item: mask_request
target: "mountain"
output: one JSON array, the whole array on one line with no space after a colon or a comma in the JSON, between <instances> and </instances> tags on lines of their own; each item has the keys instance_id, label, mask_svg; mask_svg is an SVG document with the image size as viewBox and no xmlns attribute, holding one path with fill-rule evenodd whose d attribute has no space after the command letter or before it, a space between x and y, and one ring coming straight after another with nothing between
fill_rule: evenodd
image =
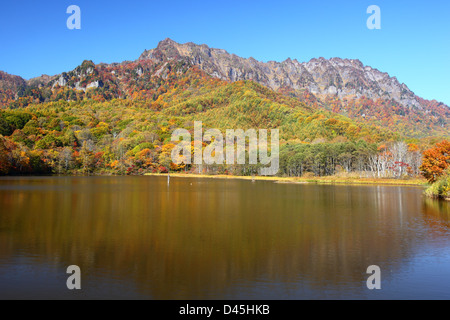
<instances>
[{"instance_id":1,"label":"mountain","mask_svg":"<svg viewBox=\"0 0 450 320\"><path fill-rule=\"evenodd\" d=\"M288 59L282 62L271 61L266 63L258 61L252 58L247 59L239 57L224 50L210 48L206 45L197 45L193 43L179 44L170 39L165 39L154 49L146 51L140 56L139 60L145 60L149 59L160 62L175 59L186 59L191 63L198 66L207 73L222 80L236 81L243 80L252 80L268 87L276 91L283 88L289 88L295 90L307 90L318 97L335 96L340 98L351 97L359 98L363 96L370 99L391 99L406 107L422 109L428 106L404 84L400 84L397 79L369 66L364 66L360 60L333 58L328 60L323 58L313 59L308 62L301 63L296 60Z\"/></svg>"},{"instance_id":2,"label":"mountain","mask_svg":"<svg viewBox=\"0 0 450 320\"><path fill-rule=\"evenodd\" d=\"M258 61L252 58L245 59L229 53L222 49L211 48L206 45L197 45L193 43L179 44L170 39L165 39L158 44L157 48L145 51L139 58L140 61L150 60L158 62L177 60L183 60L197 66L211 76L224 80L230 81L251 80L277 91L289 94L298 97L302 100L317 107L322 107L355 119L368 120L389 127L401 125L409 127L409 131L420 126L419 130L424 133L433 131L448 132L449 124L450 110L448 106L435 100L431 101L416 96L405 84L401 84L396 78L371 67L363 65L362 61L337 58L328 59L320 58L301 63L296 60L288 59L282 62L270 61L266 63Z\"/></svg>"},{"instance_id":3,"label":"mountain","mask_svg":"<svg viewBox=\"0 0 450 320\"><path fill-rule=\"evenodd\" d=\"M165 39L154 49L144 51L136 61L108 64L95 64L91 61L85 61L78 67L71 71L54 76L43 76L26 81L19 77L0 72L0 105L16 108L35 103L63 100L76 101L90 98L99 101L118 99L143 99L154 105L161 96L167 93L167 89L189 70L194 69L203 74L199 76L202 82L216 80L215 84L243 81L252 81L268 88L277 93L293 98L314 110L327 110L350 118L363 123L379 125L407 136L419 137L433 135L447 135L449 131L450 108L445 104L420 98L413 93L405 84L400 84L396 78L371 67L363 65L362 61L337 58L328 59L320 58L301 63L296 60L288 59L282 62L261 62L251 58L247 59L239 57L226 51L192 43L180 44L170 39Z\"/></svg>"}]
</instances>

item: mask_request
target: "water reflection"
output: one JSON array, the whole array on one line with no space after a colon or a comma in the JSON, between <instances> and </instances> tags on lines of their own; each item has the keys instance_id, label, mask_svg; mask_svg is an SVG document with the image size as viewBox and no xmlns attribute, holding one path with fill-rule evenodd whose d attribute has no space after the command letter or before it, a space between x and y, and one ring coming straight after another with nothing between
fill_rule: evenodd
<instances>
[{"instance_id":1,"label":"water reflection","mask_svg":"<svg viewBox=\"0 0 450 320\"><path fill-rule=\"evenodd\" d=\"M447 204L422 199L422 189L408 187L291 185L230 180L172 178L168 187L166 178L144 177L108 177L20 178L0 180L0 281L25 264L30 269L43 267L58 271L63 279L66 266L73 264L79 265L83 272L84 298L105 297L112 288L120 288L118 297L137 297L159 299L286 298L358 298L368 294L365 285L367 266L375 264L390 272L384 274L388 281L416 256L431 246L449 249L449 210ZM50 296L63 297L68 294L64 286L51 289L36 285L36 290L47 290ZM20 286L13 286L12 291L2 293L2 297L17 297L26 289Z\"/></svg>"}]
</instances>

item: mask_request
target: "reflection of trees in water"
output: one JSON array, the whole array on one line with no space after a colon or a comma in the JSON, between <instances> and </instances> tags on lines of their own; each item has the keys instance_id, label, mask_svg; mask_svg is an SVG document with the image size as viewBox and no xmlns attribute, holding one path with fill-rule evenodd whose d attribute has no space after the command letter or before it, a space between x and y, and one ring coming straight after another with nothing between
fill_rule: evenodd
<instances>
[{"instance_id":1,"label":"reflection of trees in water","mask_svg":"<svg viewBox=\"0 0 450 320\"><path fill-rule=\"evenodd\" d=\"M424 198L422 208L424 219L431 230L436 232L438 236L443 232L448 235L448 229L450 226L450 202L441 200L437 200L428 198Z\"/></svg>"},{"instance_id":2,"label":"reflection of trees in water","mask_svg":"<svg viewBox=\"0 0 450 320\"><path fill-rule=\"evenodd\" d=\"M281 282L290 287L296 282L307 283L315 289L324 289L328 287L359 287L366 278L365 270L369 265L377 264L384 268L397 269L412 252L418 240L411 226L421 217L421 193L414 188L295 185L284 185L261 182L173 179L168 193L166 179L142 178L98 178L84 179L74 178L64 180L65 188L60 191L21 191L0 193L0 204L6 209L0 218L0 230L14 230L0 233L0 253L3 258L25 247L30 252L54 260L55 256L62 266L78 264L87 276L101 270L103 275L126 280L133 279L142 292L155 298L219 298L231 292L234 286L245 282L251 285L252 281Z\"/></svg>"}]
</instances>

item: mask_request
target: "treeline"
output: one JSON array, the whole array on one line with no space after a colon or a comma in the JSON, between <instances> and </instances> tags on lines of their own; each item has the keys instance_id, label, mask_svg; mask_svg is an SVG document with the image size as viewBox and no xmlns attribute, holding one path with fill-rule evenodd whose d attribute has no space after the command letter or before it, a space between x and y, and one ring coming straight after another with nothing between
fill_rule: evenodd
<instances>
[{"instance_id":1,"label":"treeline","mask_svg":"<svg viewBox=\"0 0 450 320\"><path fill-rule=\"evenodd\" d=\"M299 177L309 174L316 176L326 176L335 175L341 173L357 173L362 177L387 178L387 177L398 178L406 176L418 176L420 173L420 167L422 163L422 155L417 144L407 144L403 141L377 144L361 140L357 142L326 143L310 144L299 143L282 145L280 152L280 174L292 177Z\"/></svg>"}]
</instances>

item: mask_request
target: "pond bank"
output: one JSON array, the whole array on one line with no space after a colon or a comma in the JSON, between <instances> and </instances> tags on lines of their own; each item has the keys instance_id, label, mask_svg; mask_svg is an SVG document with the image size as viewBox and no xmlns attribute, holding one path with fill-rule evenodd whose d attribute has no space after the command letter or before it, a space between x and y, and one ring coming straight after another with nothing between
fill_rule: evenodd
<instances>
[{"instance_id":1,"label":"pond bank","mask_svg":"<svg viewBox=\"0 0 450 320\"><path fill-rule=\"evenodd\" d=\"M273 181L274 183L299 184L326 184L371 185L386 185L409 186L426 186L427 184L426 180L418 178L414 179L393 179L379 178L381 179L373 178L356 178L330 177L314 177L310 178L298 177L283 177L243 176L221 175L207 175L197 174L171 173L170 176L173 177L198 178L223 179L238 179L243 180L266 181ZM144 176L162 176L167 177L167 174L148 173Z\"/></svg>"}]
</instances>

